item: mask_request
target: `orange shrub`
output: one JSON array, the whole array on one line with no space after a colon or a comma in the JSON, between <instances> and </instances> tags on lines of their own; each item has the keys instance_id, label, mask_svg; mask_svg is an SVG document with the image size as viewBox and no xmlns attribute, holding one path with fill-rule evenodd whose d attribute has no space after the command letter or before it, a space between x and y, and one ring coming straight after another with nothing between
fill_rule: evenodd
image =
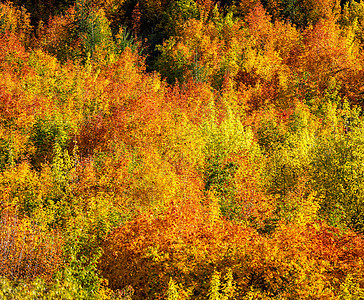
<instances>
[{"instance_id":1,"label":"orange shrub","mask_svg":"<svg viewBox=\"0 0 364 300\"><path fill-rule=\"evenodd\" d=\"M133 286L136 298L141 299L148 297L155 299L164 295L168 286L168 281L172 278L189 290L199 299L206 299L208 291L210 278L216 268L226 273L227 267L232 266L231 257L238 249L235 245L240 240L245 249L246 236L251 230L237 227L225 221L220 221L213 216L213 209L208 211L192 201L190 203L174 205L158 216L151 213L145 213L113 231L105 241L103 247L104 252L99 265L103 275L107 278L112 289L121 289L129 285ZM245 251L241 250L243 256Z\"/></svg>"},{"instance_id":2,"label":"orange shrub","mask_svg":"<svg viewBox=\"0 0 364 300\"><path fill-rule=\"evenodd\" d=\"M260 235L250 228L239 226L221 219L214 203L210 200L203 209L192 202L184 205L176 205L159 215L144 213L113 231L104 242L103 247L104 252L99 264L103 276L107 278L112 289L122 289L128 286L134 287L136 299L159 299L166 295L170 277L185 292L189 293L192 299L206 299L210 289L209 283L215 271L226 275L231 269L235 289L234 296L240 299L254 291L268 299L281 296L285 299L333 299L342 293L342 289L348 279L354 277L358 288L363 284L362 276L356 276L363 273L363 239L357 234L350 232L343 233L322 223L316 222L279 224L275 232L270 235Z\"/></svg>"}]
</instances>

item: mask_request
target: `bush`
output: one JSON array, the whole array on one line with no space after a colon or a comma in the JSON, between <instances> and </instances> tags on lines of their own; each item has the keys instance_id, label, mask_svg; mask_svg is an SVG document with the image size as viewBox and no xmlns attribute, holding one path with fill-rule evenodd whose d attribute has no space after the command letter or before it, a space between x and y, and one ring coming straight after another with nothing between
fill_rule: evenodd
<instances>
[{"instance_id":1,"label":"bush","mask_svg":"<svg viewBox=\"0 0 364 300\"><path fill-rule=\"evenodd\" d=\"M0 218L0 276L4 276L13 280L18 279L33 279L39 276L48 280L52 277L55 271L63 265L62 248L63 241L59 233L55 231L47 231L38 226L26 218L22 219L16 216L14 209L9 208L2 210Z\"/></svg>"}]
</instances>

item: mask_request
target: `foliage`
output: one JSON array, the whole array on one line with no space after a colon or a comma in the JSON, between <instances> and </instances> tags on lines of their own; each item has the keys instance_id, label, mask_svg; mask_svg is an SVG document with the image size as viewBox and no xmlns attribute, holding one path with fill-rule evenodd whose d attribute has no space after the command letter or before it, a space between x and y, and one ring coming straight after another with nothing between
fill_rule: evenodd
<instances>
[{"instance_id":1,"label":"foliage","mask_svg":"<svg viewBox=\"0 0 364 300\"><path fill-rule=\"evenodd\" d=\"M35 223L31 219L25 218L20 219L16 214L13 208L3 208L1 212L0 253L0 275L8 278L12 280L19 279L28 280L40 276L45 279L50 280L55 271L62 265L62 246L63 242L60 234L55 231L48 231Z\"/></svg>"},{"instance_id":2,"label":"foliage","mask_svg":"<svg viewBox=\"0 0 364 300\"><path fill-rule=\"evenodd\" d=\"M18 8L11 3L0 3L0 33L3 34L9 32L16 33L20 41L25 45L29 44L29 36L31 32L32 28L30 21L30 15L24 7Z\"/></svg>"},{"instance_id":3,"label":"foliage","mask_svg":"<svg viewBox=\"0 0 364 300\"><path fill-rule=\"evenodd\" d=\"M206 280L213 272L213 266L224 268L224 261L229 260L231 243L235 243L237 237L244 233L235 227L235 233L228 223L218 221L211 223L208 216L195 203L190 203L189 206L172 207L162 214L154 216L150 212L119 228L110 235L103 245L104 253L100 262L100 267L108 280L111 287L119 289L129 284L135 287L135 297L156 297L166 292L163 288L167 287L171 276L184 286L185 291L189 290L199 299L206 297L208 293L208 286ZM231 293L231 275L227 275L226 294ZM170 283L168 293L177 288ZM128 270L135 270L131 274ZM227 230L231 230L229 235Z\"/></svg>"},{"instance_id":4,"label":"foliage","mask_svg":"<svg viewBox=\"0 0 364 300\"><path fill-rule=\"evenodd\" d=\"M327 113L339 110L338 116L327 117L330 134L318 142L315 151L315 157L312 168L312 176L314 180L313 186L323 199L321 206L321 211L326 215L341 213L342 222L359 231L362 231L362 221L361 214L362 200L360 183L363 181L360 179L362 172L362 160L361 156L363 152L362 148L362 128L361 121L358 117L358 112L356 109L350 110L345 102L342 109L338 109L335 104L327 103ZM342 210L336 210L335 207L341 207ZM340 135L340 131L346 133Z\"/></svg>"},{"instance_id":5,"label":"foliage","mask_svg":"<svg viewBox=\"0 0 364 300\"><path fill-rule=\"evenodd\" d=\"M11 299L21 300L19 299L30 300L35 298L33 297L38 297L42 299L50 300L55 299L75 299L79 300L84 299L92 299L84 294L81 286L77 285L70 276L58 276L54 283L48 283L41 279L37 278L30 282L20 281L11 281L3 277L0 280L0 295L4 300ZM96 299L110 300L123 299L111 290L104 288L97 294Z\"/></svg>"},{"instance_id":6,"label":"foliage","mask_svg":"<svg viewBox=\"0 0 364 300\"><path fill-rule=\"evenodd\" d=\"M340 7L337 0L311 1L272 0L260 1L129 0L17 1L0 3L0 298L11 299L362 299L364 283L363 220L363 98L363 5L361 1Z\"/></svg>"},{"instance_id":7,"label":"foliage","mask_svg":"<svg viewBox=\"0 0 364 300\"><path fill-rule=\"evenodd\" d=\"M306 27L310 25L314 25L320 20L334 16L339 15L340 6L340 2L334 0L318 2L312 1L311 0L299 1L291 0L275 1L267 0L267 9L275 18L279 19L288 20L294 24L299 27Z\"/></svg>"}]
</instances>

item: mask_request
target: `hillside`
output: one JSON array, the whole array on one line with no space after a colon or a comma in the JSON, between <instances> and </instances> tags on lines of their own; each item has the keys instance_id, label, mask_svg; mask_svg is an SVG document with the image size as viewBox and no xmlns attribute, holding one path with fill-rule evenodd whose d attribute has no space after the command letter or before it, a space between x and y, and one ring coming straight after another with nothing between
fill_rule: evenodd
<instances>
[{"instance_id":1,"label":"hillside","mask_svg":"<svg viewBox=\"0 0 364 300\"><path fill-rule=\"evenodd\" d=\"M13 2L0 2L0 299L137 299L202 299L217 300L240 299L364 299L364 47L364 2L341 3L336 0L243 0L239 1L185 0L93 0L59 1L17 0Z\"/></svg>"}]
</instances>

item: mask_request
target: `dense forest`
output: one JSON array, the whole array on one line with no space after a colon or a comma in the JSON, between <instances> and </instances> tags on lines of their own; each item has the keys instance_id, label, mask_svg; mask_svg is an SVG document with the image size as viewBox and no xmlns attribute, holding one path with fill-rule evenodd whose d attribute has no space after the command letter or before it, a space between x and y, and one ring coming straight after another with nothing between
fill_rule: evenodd
<instances>
[{"instance_id":1,"label":"dense forest","mask_svg":"<svg viewBox=\"0 0 364 300\"><path fill-rule=\"evenodd\" d=\"M55 299L137 299L202 299L217 300L240 299L331 299L358 300L364 298L364 2L328 0L161 0L16 0L0 3L0 300Z\"/></svg>"}]
</instances>

